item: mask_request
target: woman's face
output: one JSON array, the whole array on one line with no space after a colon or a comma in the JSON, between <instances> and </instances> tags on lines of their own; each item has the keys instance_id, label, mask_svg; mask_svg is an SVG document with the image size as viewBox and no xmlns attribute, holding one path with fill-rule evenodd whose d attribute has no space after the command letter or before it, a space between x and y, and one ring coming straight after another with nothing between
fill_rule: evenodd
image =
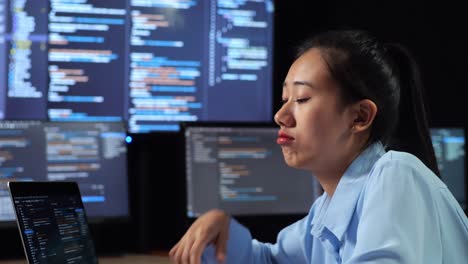
<instances>
[{"instance_id":1,"label":"woman's face","mask_svg":"<svg viewBox=\"0 0 468 264\"><path fill-rule=\"evenodd\" d=\"M352 124L348 110L340 104L338 83L333 80L328 70L326 63L321 56L319 49L313 48L297 59L290 68L284 83L282 94L283 105L275 116L275 121L280 127L279 136L277 141L281 146L286 163L292 167L309 170L316 174L336 166L343 157L349 139Z\"/></svg>"}]
</instances>

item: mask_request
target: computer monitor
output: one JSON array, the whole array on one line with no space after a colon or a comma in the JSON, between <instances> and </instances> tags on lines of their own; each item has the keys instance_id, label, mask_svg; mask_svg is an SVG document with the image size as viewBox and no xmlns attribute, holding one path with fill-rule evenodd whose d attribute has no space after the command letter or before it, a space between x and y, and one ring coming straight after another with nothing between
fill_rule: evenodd
<instances>
[{"instance_id":1,"label":"computer monitor","mask_svg":"<svg viewBox=\"0 0 468 264\"><path fill-rule=\"evenodd\" d=\"M467 210L467 197L465 159L465 130L461 127L440 127L430 129L432 141L440 173L441 178L458 201L463 209Z\"/></svg>"},{"instance_id":2,"label":"computer monitor","mask_svg":"<svg viewBox=\"0 0 468 264\"><path fill-rule=\"evenodd\" d=\"M6 185L8 181L74 181L78 183L84 204L91 222L106 219L125 218L129 216L129 201L127 171L126 140L126 133L122 122L89 123L22 121L0 121L0 221L14 221L14 213L8 193Z\"/></svg>"},{"instance_id":3,"label":"computer monitor","mask_svg":"<svg viewBox=\"0 0 468 264\"><path fill-rule=\"evenodd\" d=\"M186 166L187 217L196 217L212 208L220 208L236 216L266 215L306 214L314 201L322 192L320 185L310 173L288 167L284 161L281 149L276 143L279 128L272 125L221 125L186 123L184 127Z\"/></svg>"},{"instance_id":4,"label":"computer monitor","mask_svg":"<svg viewBox=\"0 0 468 264\"><path fill-rule=\"evenodd\" d=\"M269 121L272 117L272 57L274 5L272 0L244 1L227 0L223 1L212 0L200 1L121 0L107 1L90 0L76 1L51 0L47 1L12 1L0 0L0 119L46 119L59 122L113 122L126 120L131 133L155 131L179 131L179 122L196 121Z\"/></svg>"}]
</instances>

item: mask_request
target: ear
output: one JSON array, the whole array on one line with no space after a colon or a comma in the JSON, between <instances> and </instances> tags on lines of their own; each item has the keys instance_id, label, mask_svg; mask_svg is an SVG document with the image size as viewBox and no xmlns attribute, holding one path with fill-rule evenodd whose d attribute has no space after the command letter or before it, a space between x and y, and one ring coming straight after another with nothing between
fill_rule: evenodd
<instances>
[{"instance_id":1,"label":"ear","mask_svg":"<svg viewBox=\"0 0 468 264\"><path fill-rule=\"evenodd\" d=\"M354 119L351 123L351 130L355 133L364 131L369 129L373 122L377 113L378 109L376 104L372 101L368 99L363 99L353 104L352 109L352 115Z\"/></svg>"}]
</instances>

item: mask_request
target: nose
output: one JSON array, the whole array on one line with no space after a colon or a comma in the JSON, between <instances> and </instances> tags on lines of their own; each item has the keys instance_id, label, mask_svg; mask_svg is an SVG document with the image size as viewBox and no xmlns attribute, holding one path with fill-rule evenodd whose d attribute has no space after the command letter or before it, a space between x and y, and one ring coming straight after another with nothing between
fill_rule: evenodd
<instances>
[{"instance_id":1,"label":"nose","mask_svg":"<svg viewBox=\"0 0 468 264\"><path fill-rule=\"evenodd\" d=\"M290 109L289 108L289 101L282 105L282 106L276 113L274 117L275 122L281 127L291 127L295 126L296 123L293 115Z\"/></svg>"}]
</instances>

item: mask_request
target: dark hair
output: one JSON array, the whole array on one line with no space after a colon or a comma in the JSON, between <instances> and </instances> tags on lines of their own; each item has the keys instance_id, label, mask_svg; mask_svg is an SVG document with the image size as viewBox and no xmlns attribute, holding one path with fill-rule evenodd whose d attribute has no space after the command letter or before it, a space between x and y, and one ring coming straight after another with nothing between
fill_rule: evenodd
<instances>
[{"instance_id":1,"label":"dark hair","mask_svg":"<svg viewBox=\"0 0 468 264\"><path fill-rule=\"evenodd\" d=\"M371 128L369 143L380 141L389 149L406 151L412 153L425 163L435 174L440 175L431 141L424 103L422 82L418 66L408 50L399 44L383 44L366 31L347 30L345 31L331 31L320 34L302 44L298 51L298 57L312 48L318 48L327 65L332 76L340 85L341 99L345 105L364 99L370 99L378 106L378 112Z\"/></svg>"}]
</instances>

